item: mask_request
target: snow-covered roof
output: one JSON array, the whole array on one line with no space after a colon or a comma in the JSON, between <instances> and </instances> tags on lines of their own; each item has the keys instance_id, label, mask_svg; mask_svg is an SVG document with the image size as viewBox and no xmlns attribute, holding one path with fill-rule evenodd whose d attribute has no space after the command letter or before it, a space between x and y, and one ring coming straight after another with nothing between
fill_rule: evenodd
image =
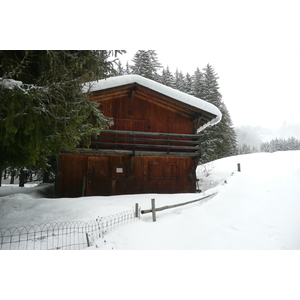
<instances>
[{"instance_id":1,"label":"snow-covered roof","mask_svg":"<svg viewBox=\"0 0 300 300\"><path fill-rule=\"evenodd\" d=\"M131 84L135 83L148 88L176 100L189 105L210 113L217 116L215 118L198 129L198 132L209 126L215 125L221 120L222 116L221 112L216 106L201 99L177 90L154 81L143 77L138 75L125 75L121 76L112 77L95 82L91 83L90 92L98 91L120 86ZM87 91L87 85L84 90Z\"/></svg>"}]
</instances>

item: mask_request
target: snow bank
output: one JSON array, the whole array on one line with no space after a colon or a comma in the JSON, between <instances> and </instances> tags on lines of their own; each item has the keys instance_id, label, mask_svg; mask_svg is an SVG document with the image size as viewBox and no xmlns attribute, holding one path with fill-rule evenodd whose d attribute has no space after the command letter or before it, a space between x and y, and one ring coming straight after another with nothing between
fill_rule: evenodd
<instances>
[{"instance_id":1,"label":"snow bank","mask_svg":"<svg viewBox=\"0 0 300 300\"><path fill-rule=\"evenodd\" d=\"M88 84L84 87L84 91L87 92L90 86L90 92L108 89L110 88L136 83L143 86L174 99L189 105L208 112L217 116L212 120L204 126L199 128L199 132L208 126L216 125L221 119L222 115L219 109L214 105L203 100L177 90L154 81L143 77L138 75L125 75L121 76L112 77Z\"/></svg>"},{"instance_id":2,"label":"snow bank","mask_svg":"<svg viewBox=\"0 0 300 300\"><path fill-rule=\"evenodd\" d=\"M29 195L33 198L37 198L46 197L50 198L54 197L54 184L48 183L36 184L32 184L28 183L23 187L19 187L19 184L2 184L1 188L0 189L0 197L11 195L14 197L18 195L16 194L25 194Z\"/></svg>"}]
</instances>

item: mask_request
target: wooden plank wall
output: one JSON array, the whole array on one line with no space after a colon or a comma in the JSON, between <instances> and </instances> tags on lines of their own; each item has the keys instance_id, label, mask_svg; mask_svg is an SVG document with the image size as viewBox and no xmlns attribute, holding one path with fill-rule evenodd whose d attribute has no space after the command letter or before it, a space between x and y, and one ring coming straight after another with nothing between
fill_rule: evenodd
<instances>
[{"instance_id":1,"label":"wooden plank wall","mask_svg":"<svg viewBox=\"0 0 300 300\"><path fill-rule=\"evenodd\" d=\"M138 131L155 132L176 133L195 134L195 125L190 118L181 114L180 113L162 106L158 105L154 102L144 100L135 95L133 106L128 96L124 96L120 98L103 101L99 100L101 104L99 108L105 116L114 117L115 125L109 129L115 130L125 130Z\"/></svg>"},{"instance_id":2,"label":"wooden plank wall","mask_svg":"<svg viewBox=\"0 0 300 300\"><path fill-rule=\"evenodd\" d=\"M93 155L63 154L61 157L61 173L59 185L60 186L59 197L79 197L83 195L90 196L103 195L101 196L135 193L170 193L195 192L196 186L196 180L194 171L195 160L188 157L184 158L180 157L143 156L107 155Z\"/></svg>"},{"instance_id":3,"label":"wooden plank wall","mask_svg":"<svg viewBox=\"0 0 300 300\"><path fill-rule=\"evenodd\" d=\"M87 165L87 161L86 157L78 155L61 155L60 160L60 176L58 176L59 183L58 184L59 188L58 195L60 197L78 197L82 196L82 192L84 183L84 176L86 175Z\"/></svg>"},{"instance_id":4,"label":"wooden plank wall","mask_svg":"<svg viewBox=\"0 0 300 300\"><path fill-rule=\"evenodd\" d=\"M170 157L148 156L137 156L135 158L134 173L136 177L135 187L136 193L172 193L195 192L196 179L191 172L193 169L195 162L192 158Z\"/></svg>"}]
</instances>

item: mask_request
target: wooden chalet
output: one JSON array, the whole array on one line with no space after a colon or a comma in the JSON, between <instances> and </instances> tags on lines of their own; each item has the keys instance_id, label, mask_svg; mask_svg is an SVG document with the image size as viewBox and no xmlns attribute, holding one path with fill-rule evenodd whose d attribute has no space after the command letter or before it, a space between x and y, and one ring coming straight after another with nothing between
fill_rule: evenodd
<instances>
[{"instance_id":1,"label":"wooden chalet","mask_svg":"<svg viewBox=\"0 0 300 300\"><path fill-rule=\"evenodd\" d=\"M58 160L58 171L56 185L57 197L73 197L103 195L103 196L136 193L191 193L196 191L196 169L200 155L199 149L200 141L196 132L216 123L221 119L221 114L218 108L202 100L137 75L126 75L106 79L94 83L90 91L90 100L100 103L99 108L105 116L112 117L115 124L108 130L103 130L97 139L93 139L90 148L77 147L78 152L74 153L64 150Z\"/></svg>"}]
</instances>

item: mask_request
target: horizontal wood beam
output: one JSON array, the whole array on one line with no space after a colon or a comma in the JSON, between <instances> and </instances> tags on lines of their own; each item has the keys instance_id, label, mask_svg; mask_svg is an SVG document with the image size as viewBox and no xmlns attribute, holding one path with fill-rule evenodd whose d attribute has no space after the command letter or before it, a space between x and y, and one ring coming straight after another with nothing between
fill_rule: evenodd
<instances>
[{"instance_id":1,"label":"horizontal wood beam","mask_svg":"<svg viewBox=\"0 0 300 300\"><path fill-rule=\"evenodd\" d=\"M96 139L98 140L93 140L92 143L97 142L100 140L111 140L122 141L141 142L147 142L162 143L162 142L170 144L176 143L184 144L197 145L200 143L199 140L188 140L162 139L143 138L129 137L125 137L107 136L100 136Z\"/></svg>"},{"instance_id":2,"label":"horizontal wood beam","mask_svg":"<svg viewBox=\"0 0 300 300\"><path fill-rule=\"evenodd\" d=\"M146 144L120 143L116 143L98 142L92 142L91 145L106 146L112 146L125 147L136 148L134 149L141 148L149 148L166 149L173 150L171 149L186 150L191 150L195 151L199 150L199 147L193 146L180 146L162 145Z\"/></svg>"},{"instance_id":3,"label":"horizontal wood beam","mask_svg":"<svg viewBox=\"0 0 300 300\"><path fill-rule=\"evenodd\" d=\"M116 134L138 136L140 135L144 136L148 136L167 137L165 138L172 137L178 137L190 139L199 139L199 135L195 134L179 134L169 133L151 132L145 132L133 131L115 130L103 130L102 129L101 134Z\"/></svg>"},{"instance_id":4,"label":"horizontal wood beam","mask_svg":"<svg viewBox=\"0 0 300 300\"><path fill-rule=\"evenodd\" d=\"M194 200L182 203L180 203L172 205L165 206L158 208L154 208L155 212L159 211L163 211L163 210L177 207L182 206L193 203L206 199L210 197L214 197L217 193L214 193L207 196ZM144 214L149 213L153 211L153 209L149 209L147 210L141 210L141 214Z\"/></svg>"},{"instance_id":5,"label":"horizontal wood beam","mask_svg":"<svg viewBox=\"0 0 300 300\"><path fill-rule=\"evenodd\" d=\"M78 155L79 152L81 156L82 155L101 155L99 156L106 155L118 155L139 156L158 156L179 157L189 158L188 157L195 159L201 157L200 153L188 152L169 152L169 153L165 151L151 151L147 150L147 151L138 150L134 151L132 150L110 149L102 149L82 148L76 148L76 152L72 152L68 149L63 149L61 152L65 155Z\"/></svg>"}]
</instances>

